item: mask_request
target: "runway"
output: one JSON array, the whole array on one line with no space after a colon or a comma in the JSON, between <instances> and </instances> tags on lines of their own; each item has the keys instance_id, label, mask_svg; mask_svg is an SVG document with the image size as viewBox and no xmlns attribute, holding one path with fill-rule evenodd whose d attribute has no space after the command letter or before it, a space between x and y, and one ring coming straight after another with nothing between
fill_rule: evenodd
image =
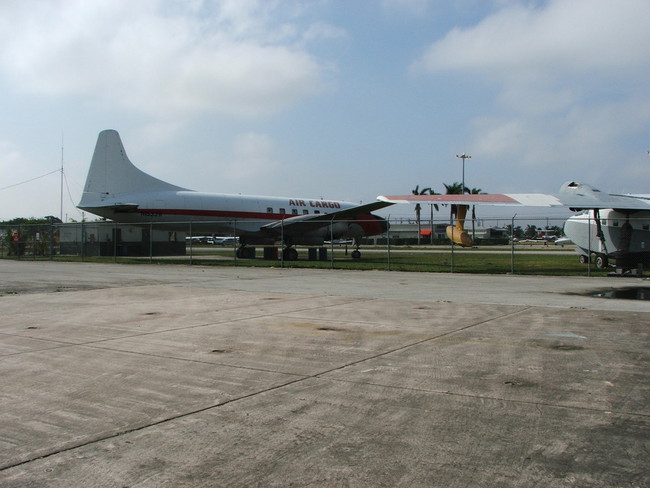
<instances>
[{"instance_id":1,"label":"runway","mask_svg":"<svg viewBox=\"0 0 650 488\"><path fill-rule=\"evenodd\" d=\"M649 301L598 298L597 291L650 285L650 281L638 278L577 278L255 268L0 261L0 448L0 487L219 487L223 486L594 487L650 487L648 448L650 433Z\"/></svg>"}]
</instances>

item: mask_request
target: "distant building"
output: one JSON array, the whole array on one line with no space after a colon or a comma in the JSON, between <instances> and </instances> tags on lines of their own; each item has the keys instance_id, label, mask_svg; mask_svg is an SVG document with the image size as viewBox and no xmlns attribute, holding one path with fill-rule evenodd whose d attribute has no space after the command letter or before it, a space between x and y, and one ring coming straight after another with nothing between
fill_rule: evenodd
<instances>
[{"instance_id":1,"label":"distant building","mask_svg":"<svg viewBox=\"0 0 650 488\"><path fill-rule=\"evenodd\" d=\"M417 223L408 222L402 223L391 221L389 231L391 239L406 238L418 238L418 227ZM446 226L449 224L434 224L433 229L433 239L446 238ZM425 222L423 221L419 228L421 237L424 237L428 239L431 237L432 230L430 222Z\"/></svg>"},{"instance_id":2,"label":"distant building","mask_svg":"<svg viewBox=\"0 0 650 488\"><path fill-rule=\"evenodd\" d=\"M505 228L500 228L492 227L494 228L489 228L482 230L482 238L489 239L496 239L503 238L507 239L510 238L510 233L509 229ZM477 229L477 238L479 234Z\"/></svg>"},{"instance_id":3,"label":"distant building","mask_svg":"<svg viewBox=\"0 0 650 488\"><path fill-rule=\"evenodd\" d=\"M417 223L410 222L402 223L392 221L390 225L390 235L391 239L406 238L418 238L418 227ZM430 239L433 231L433 239L446 239L446 228L450 223L434 223L433 230L429 221L422 221L419 228L422 241L424 244ZM474 234L477 239L496 239L503 238L508 239L510 236L508 228L493 227L491 228L476 228ZM469 232L472 233L470 221L466 221L465 229Z\"/></svg>"}]
</instances>

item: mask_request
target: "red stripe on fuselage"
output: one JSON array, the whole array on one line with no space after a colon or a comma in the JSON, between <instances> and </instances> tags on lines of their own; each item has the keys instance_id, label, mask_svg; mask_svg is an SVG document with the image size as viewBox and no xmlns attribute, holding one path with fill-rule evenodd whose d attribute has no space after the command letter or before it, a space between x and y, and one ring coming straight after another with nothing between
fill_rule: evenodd
<instances>
[{"instance_id":1,"label":"red stripe on fuselage","mask_svg":"<svg viewBox=\"0 0 650 488\"><path fill-rule=\"evenodd\" d=\"M264 220L280 220L297 216L294 214L287 214L237 211L211 210L181 209L147 209L139 208L137 213L148 215L169 215L171 216L178 215L194 217L210 217L233 218L245 219Z\"/></svg>"}]
</instances>

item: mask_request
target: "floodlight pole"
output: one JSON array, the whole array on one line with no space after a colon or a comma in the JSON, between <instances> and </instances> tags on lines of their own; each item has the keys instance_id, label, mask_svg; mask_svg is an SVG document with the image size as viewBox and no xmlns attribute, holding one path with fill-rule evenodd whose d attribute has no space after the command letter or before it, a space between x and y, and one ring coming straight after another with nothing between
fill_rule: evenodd
<instances>
[{"instance_id":1,"label":"floodlight pole","mask_svg":"<svg viewBox=\"0 0 650 488\"><path fill-rule=\"evenodd\" d=\"M472 156L464 153L461 155L456 155L456 157L462 159L462 186L461 193L464 194L465 192L465 172L464 167L466 158L467 159L471 159Z\"/></svg>"}]
</instances>

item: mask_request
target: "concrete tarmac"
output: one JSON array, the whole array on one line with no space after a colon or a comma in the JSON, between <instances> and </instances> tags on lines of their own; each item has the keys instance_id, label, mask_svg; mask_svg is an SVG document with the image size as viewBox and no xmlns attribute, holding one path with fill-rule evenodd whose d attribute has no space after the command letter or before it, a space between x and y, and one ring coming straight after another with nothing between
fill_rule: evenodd
<instances>
[{"instance_id":1,"label":"concrete tarmac","mask_svg":"<svg viewBox=\"0 0 650 488\"><path fill-rule=\"evenodd\" d=\"M650 368L648 346L650 301L601 298L595 295L632 286L650 288L650 281L637 278L581 278L179 266L0 261L0 487L288 487L650 487Z\"/></svg>"}]
</instances>

